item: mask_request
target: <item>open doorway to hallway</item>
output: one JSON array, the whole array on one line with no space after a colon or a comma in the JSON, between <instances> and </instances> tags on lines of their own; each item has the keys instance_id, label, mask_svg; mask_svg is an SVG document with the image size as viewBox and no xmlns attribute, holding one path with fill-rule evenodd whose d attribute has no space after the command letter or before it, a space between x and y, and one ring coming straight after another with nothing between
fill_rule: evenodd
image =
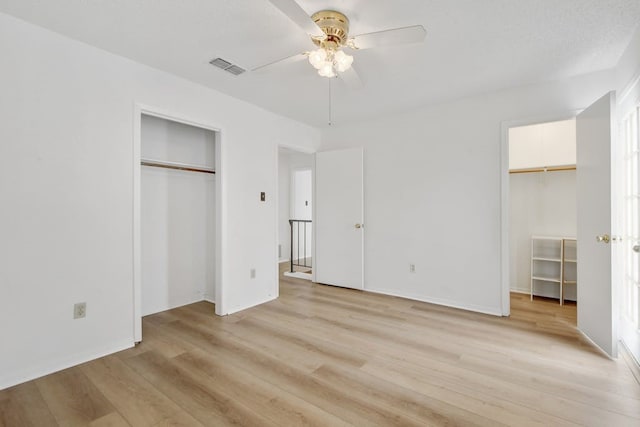
<instances>
[{"instance_id":1,"label":"open doorway to hallway","mask_svg":"<svg viewBox=\"0 0 640 427\"><path fill-rule=\"evenodd\" d=\"M313 259L313 155L288 148L280 147L278 154L279 189L278 238L278 254L280 266L280 270L289 276L310 280L312 279Z\"/></svg>"}]
</instances>

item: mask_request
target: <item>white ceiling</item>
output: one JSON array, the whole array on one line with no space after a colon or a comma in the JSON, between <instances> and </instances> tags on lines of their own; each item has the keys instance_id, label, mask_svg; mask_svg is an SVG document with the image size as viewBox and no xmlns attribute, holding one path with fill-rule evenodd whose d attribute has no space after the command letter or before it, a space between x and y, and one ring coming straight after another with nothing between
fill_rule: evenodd
<instances>
[{"instance_id":1,"label":"white ceiling","mask_svg":"<svg viewBox=\"0 0 640 427\"><path fill-rule=\"evenodd\" d=\"M640 0L299 0L299 4L310 14L323 9L333 9L343 12L351 19L351 35L421 23L427 30L426 43L355 52L354 64L365 85L361 90L349 90L341 80L333 79L333 121L337 124L364 119L484 92L587 73L615 66L640 20ZM317 75L314 69L305 61L235 77L208 64L212 58L221 57L248 69L313 48L305 33L266 0L0 0L1 11L90 44L191 80L289 117L317 126L327 126L329 81Z\"/></svg>"}]
</instances>

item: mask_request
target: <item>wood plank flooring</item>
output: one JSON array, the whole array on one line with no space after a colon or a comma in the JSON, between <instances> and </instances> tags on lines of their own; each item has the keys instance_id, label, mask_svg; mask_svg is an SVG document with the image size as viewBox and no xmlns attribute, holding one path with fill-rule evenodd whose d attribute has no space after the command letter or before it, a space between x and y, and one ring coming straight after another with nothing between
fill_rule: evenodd
<instances>
[{"instance_id":1,"label":"wood plank flooring","mask_svg":"<svg viewBox=\"0 0 640 427\"><path fill-rule=\"evenodd\" d=\"M420 426L428 425L511 426L546 425L640 426L640 387L623 357L614 362L601 354L575 330L576 306L559 306L556 301L538 300L532 303L526 295L512 294L512 317L498 318L403 299L320 285L281 276L281 297L276 301L223 318L213 316L213 305L202 302L146 317L143 323L144 341L137 347L7 389L0 392L0 426L211 426L385 425Z\"/></svg>"}]
</instances>

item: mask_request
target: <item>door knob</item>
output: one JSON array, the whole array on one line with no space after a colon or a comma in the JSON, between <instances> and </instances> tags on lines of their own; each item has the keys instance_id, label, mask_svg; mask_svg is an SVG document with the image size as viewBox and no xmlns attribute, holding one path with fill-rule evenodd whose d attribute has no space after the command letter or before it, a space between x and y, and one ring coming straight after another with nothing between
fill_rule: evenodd
<instances>
[{"instance_id":1,"label":"door knob","mask_svg":"<svg viewBox=\"0 0 640 427\"><path fill-rule=\"evenodd\" d=\"M604 234L596 237L597 242L605 243L609 243L610 241L610 237L608 234Z\"/></svg>"},{"instance_id":2,"label":"door knob","mask_svg":"<svg viewBox=\"0 0 640 427\"><path fill-rule=\"evenodd\" d=\"M362 224L357 223L356 225L355 223L355 228L358 229L362 228Z\"/></svg>"},{"instance_id":3,"label":"door knob","mask_svg":"<svg viewBox=\"0 0 640 427\"><path fill-rule=\"evenodd\" d=\"M637 244L633 246L632 250L637 253L639 253L640 251L640 245Z\"/></svg>"}]
</instances>

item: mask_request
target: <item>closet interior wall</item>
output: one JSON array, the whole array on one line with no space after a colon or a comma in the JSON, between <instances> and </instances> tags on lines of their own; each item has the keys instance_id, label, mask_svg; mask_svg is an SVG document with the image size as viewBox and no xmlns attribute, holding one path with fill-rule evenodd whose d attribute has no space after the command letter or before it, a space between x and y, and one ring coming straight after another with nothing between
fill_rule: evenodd
<instances>
[{"instance_id":1,"label":"closet interior wall","mask_svg":"<svg viewBox=\"0 0 640 427\"><path fill-rule=\"evenodd\" d=\"M202 300L215 301L215 173L215 131L200 128L143 114L141 122L141 155L142 159L141 176L141 302L143 316ZM149 163L159 165L181 166L202 171L172 169L158 166L144 166Z\"/></svg>"}]
</instances>

